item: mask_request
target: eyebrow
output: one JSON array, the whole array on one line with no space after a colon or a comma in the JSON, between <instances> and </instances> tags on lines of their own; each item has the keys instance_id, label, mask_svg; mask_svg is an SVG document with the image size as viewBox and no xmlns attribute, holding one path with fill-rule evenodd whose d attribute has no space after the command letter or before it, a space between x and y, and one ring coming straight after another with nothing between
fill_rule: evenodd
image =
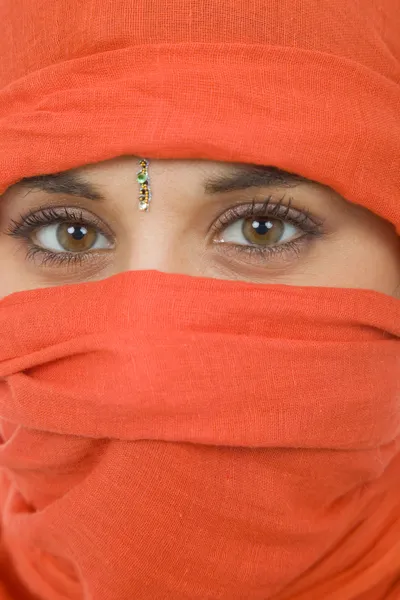
<instances>
[{"instance_id":1,"label":"eyebrow","mask_svg":"<svg viewBox=\"0 0 400 600\"><path fill-rule=\"evenodd\" d=\"M74 196L84 197L91 200L105 200L105 198L94 184L84 180L81 175L68 171L36 176L21 179L17 184L30 188L30 191L37 190L55 194L66 194Z\"/></svg>"},{"instance_id":2,"label":"eyebrow","mask_svg":"<svg viewBox=\"0 0 400 600\"><path fill-rule=\"evenodd\" d=\"M273 166L235 164L231 172L229 172L212 176L205 181L204 186L205 192L210 195L240 190L246 189L252 187L280 187L291 188L295 187L301 183L309 183L312 181L297 174L286 171Z\"/></svg>"},{"instance_id":3,"label":"eyebrow","mask_svg":"<svg viewBox=\"0 0 400 600\"><path fill-rule=\"evenodd\" d=\"M205 194L213 195L246 189L252 187L264 188L275 187L293 188L302 183L310 183L311 180L290 172L272 166L240 164L235 164L230 172L217 174L207 178L203 183ZM83 179L82 175L68 171L36 176L21 179L18 183L33 190L38 190L55 194L65 194L82 197L96 201L104 201L105 197L93 183Z\"/></svg>"}]
</instances>

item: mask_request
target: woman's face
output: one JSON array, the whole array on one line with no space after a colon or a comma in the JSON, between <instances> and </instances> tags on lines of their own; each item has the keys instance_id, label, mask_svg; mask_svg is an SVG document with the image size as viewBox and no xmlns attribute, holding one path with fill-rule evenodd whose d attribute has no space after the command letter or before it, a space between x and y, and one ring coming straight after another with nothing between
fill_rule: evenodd
<instances>
[{"instance_id":1,"label":"woman's face","mask_svg":"<svg viewBox=\"0 0 400 600\"><path fill-rule=\"evenodd\" d=\"M329 188L301 178L287 179L276 169L256 168L245 165L199 161L150 160L149 177L152 199L149 212L138 211L139 184L136 179L140 161L133 157L123 157L69 171L52 178L37 178L29 183L23 181L9 188L0 199L0 297L22 290L102 279L126 270L154 270L223 279L230 279L261 283L371 289L400 298L400 240L393 225L361 207L350 203Z\"/></svg>"}]
</instances>

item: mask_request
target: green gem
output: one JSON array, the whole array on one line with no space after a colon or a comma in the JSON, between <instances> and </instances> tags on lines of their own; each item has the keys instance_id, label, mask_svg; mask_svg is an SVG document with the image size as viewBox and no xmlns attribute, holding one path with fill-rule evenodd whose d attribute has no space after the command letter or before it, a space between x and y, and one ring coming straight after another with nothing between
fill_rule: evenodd
<instances>
[{"instance_id":1,"label":"green gem","mask_svg":"<svg viewBox=\"0 0 400 600\"><path fill-rule=\"evenodd\" d=\"M147 181L147 174L145 173L139 173L137 177L137 181L140 183L143 183Z\"/></svg>"}]
</instances>

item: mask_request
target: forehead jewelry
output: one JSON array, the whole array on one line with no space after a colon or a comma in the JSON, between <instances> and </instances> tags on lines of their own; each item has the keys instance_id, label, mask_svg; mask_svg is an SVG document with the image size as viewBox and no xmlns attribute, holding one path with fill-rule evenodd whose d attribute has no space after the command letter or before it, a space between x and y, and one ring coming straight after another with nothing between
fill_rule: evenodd
<instances>
[{"instance_id":1,"label":"forehead jewelry","mask_svg":"<svg viewBox=\"0 0 400 600\"><path fill-rule=\"evenodd\" d=\"M137 175L137 180L140 184L139 205L139 211L148 211L151 199L151 193L150 189L148 172L148 168L149 162L145 159L140 159L140 165L141 169Z\"/></svg>"}]
</instances>

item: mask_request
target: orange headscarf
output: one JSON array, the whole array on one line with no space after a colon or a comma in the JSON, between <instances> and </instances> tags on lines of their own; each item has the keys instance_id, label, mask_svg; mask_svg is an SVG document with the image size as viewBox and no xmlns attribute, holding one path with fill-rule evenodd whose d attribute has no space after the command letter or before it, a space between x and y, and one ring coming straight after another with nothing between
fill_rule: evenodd
<instances>
[{"instance_id":1,"label":"orange headscarf","mask_svg":"<svg viewBox=\"0 0 400 600\"><path fill-rule=\"evenodd\" d=\"M0 301L0 507L1 513L0 600L397 600L400 596L400 517L399 300L367 290L248 284L141 271L123 273L103 281L15 293ZM0 192L23 177L62 170L126 154L158 158L190 158L271 164L319 181L392 222L400 234L400 15L398 0L274 0L220 1L212 0L113 0L3 0L0 5Z\"/></svg>"}]
</instances>

